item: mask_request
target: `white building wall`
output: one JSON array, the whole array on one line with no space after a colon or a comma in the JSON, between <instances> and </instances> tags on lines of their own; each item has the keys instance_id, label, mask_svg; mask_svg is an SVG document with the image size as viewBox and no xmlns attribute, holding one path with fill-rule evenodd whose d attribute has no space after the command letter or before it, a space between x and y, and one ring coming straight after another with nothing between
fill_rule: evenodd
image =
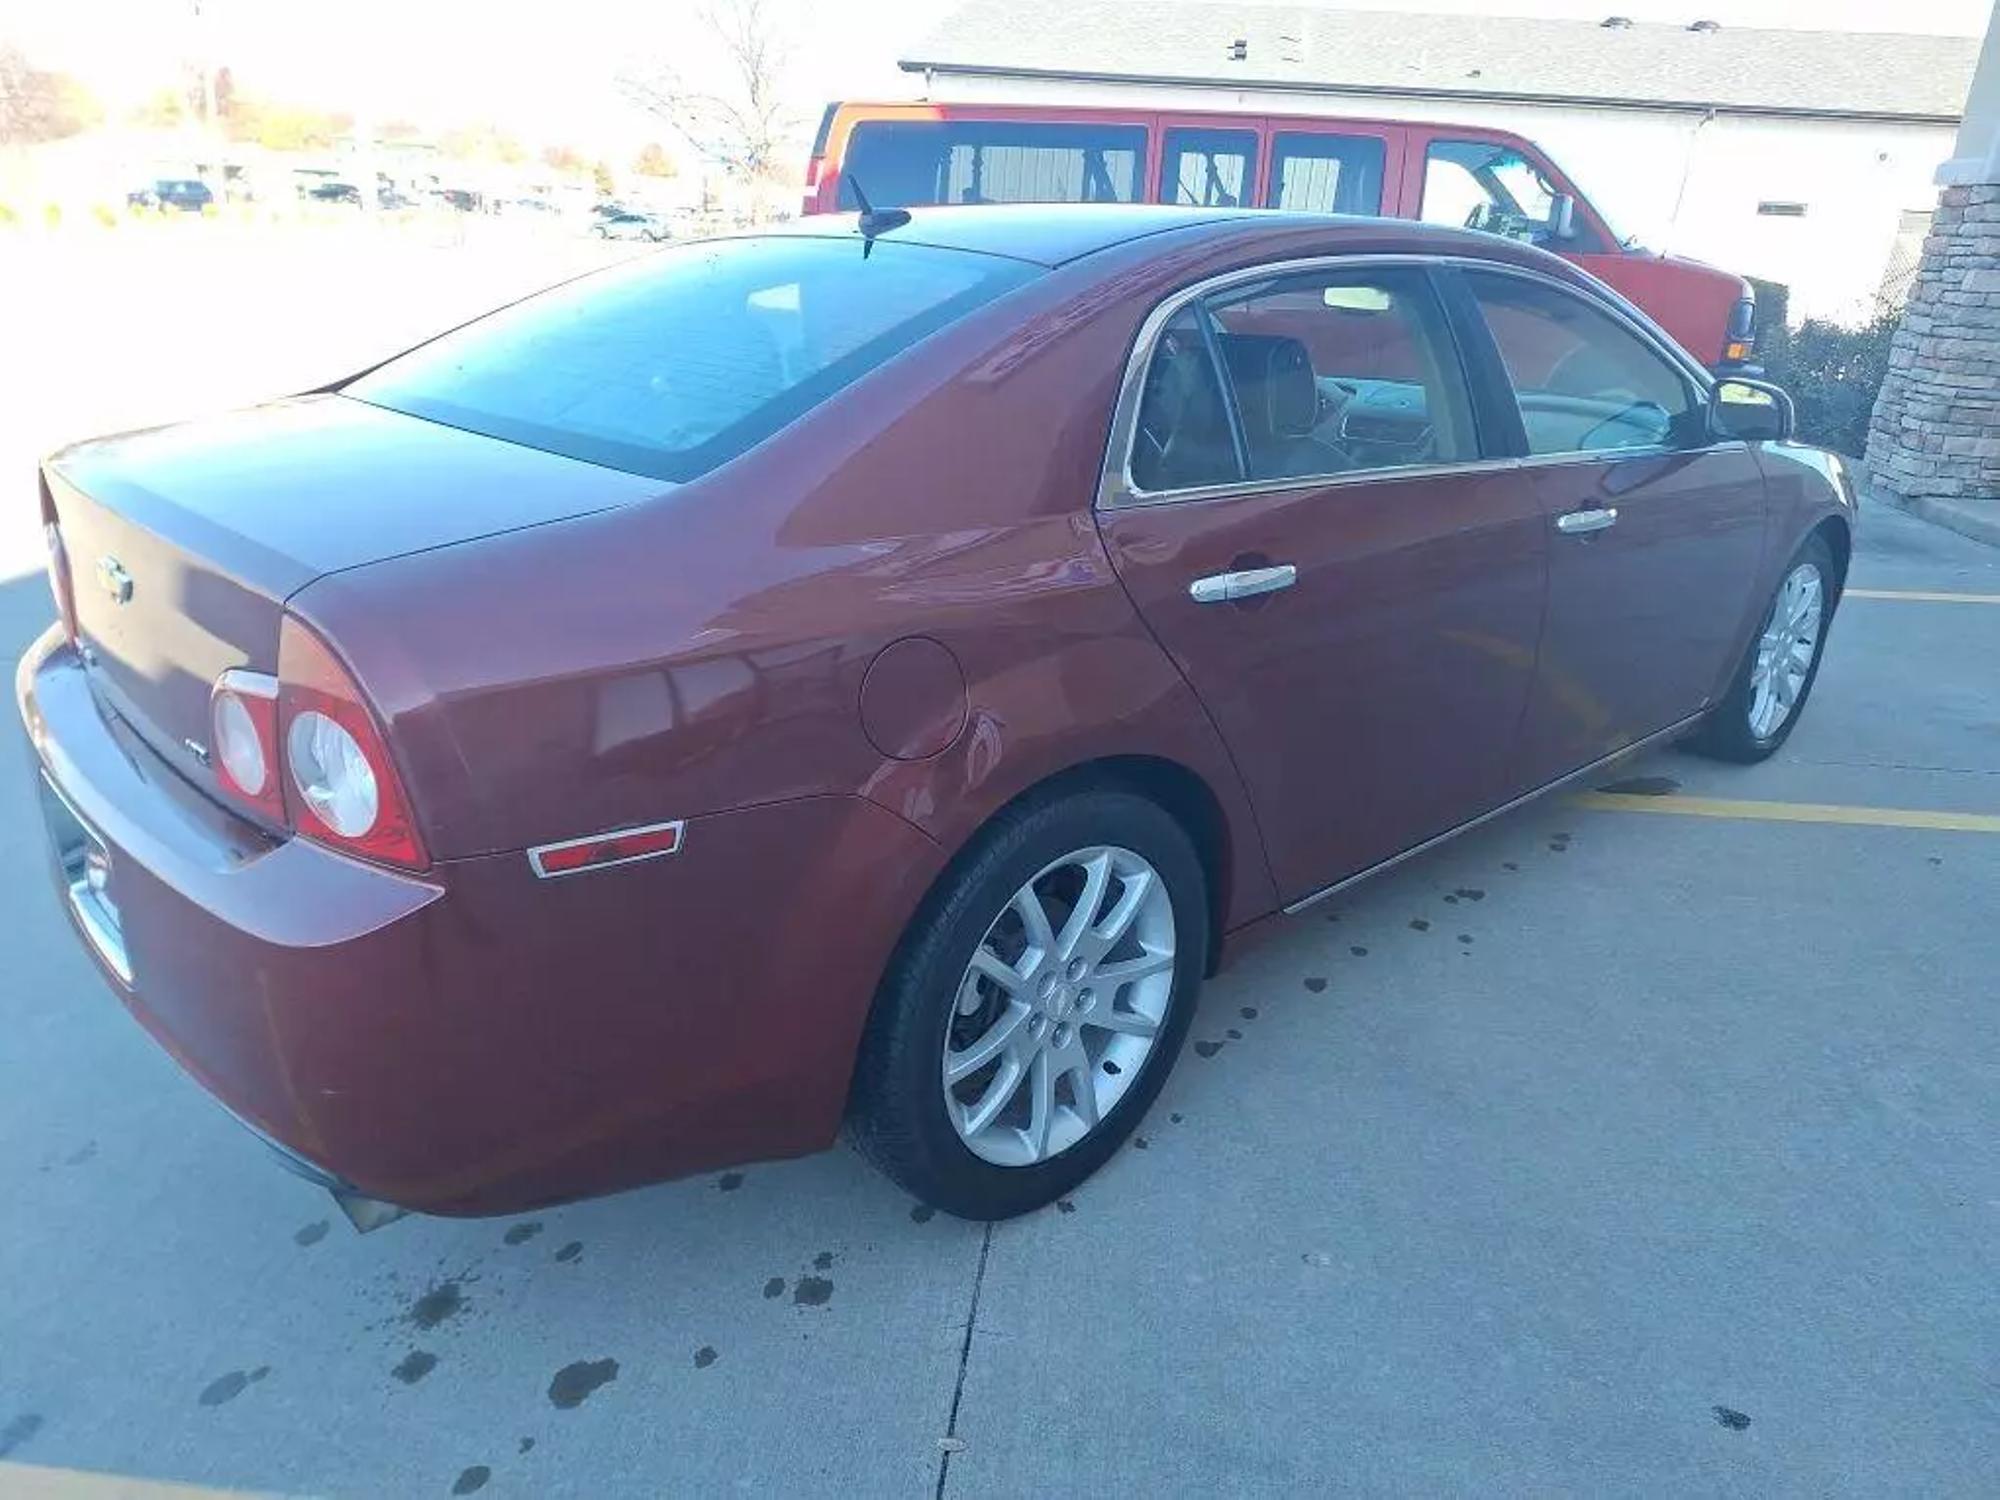
<instances>
[{"instance_id":1,"label":"white building wall","mask_svg":"<svg viewBox=\"0 0 2000 1500\"><path fill-rule=\"evenodd\" d=\"M1201 88L1170 84L1111 84L939 74L928 97L949 100L1360 116L1485 124L1513 131L1540 143L1621 234L1743 274L1787 285L1793 321L1812 315L1852 323L1869 317L1893 247L1902 210L1930 210L1936 197L1931 174L1950 152L1953 132L1949 126L1729 115L1712 118L1672 111ZM1804 217L1760 216L1759 202L1804 203Z\"/></svg>"}]
</instances>

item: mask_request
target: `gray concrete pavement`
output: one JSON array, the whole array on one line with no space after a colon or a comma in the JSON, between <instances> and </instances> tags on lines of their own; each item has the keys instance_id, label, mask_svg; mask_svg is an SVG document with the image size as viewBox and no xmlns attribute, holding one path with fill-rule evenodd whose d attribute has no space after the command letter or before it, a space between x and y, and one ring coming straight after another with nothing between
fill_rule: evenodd
<instances>
[{"instance_id":1,"label":"gray concrete pavement","mask_svg":"<svg viewBox=\"0 0 2000 1500\"><path fill-rule=\"evenodd\" d=\"M0 733L0 1454L6 1461L242 1489L337 1495L756 1493L993 1496L1044 1493L1986 1494L2000 1437L1993 1357L2000 1344L2000 1051L1994 1021L2000 835L1626 814L1544 802L1241 945L1206 995L1191 1047L1137 1140L1069 1204L988 1231L913 1208L844 1150L499 1222L409 1221L358 1239L315 1191L279 1173L124 1016L90 971L47 893L24 749ZM1688 795L2000 814L2000 606L1855 598L1843 610L1810 714L1779 759L1744 770L1662 753L1622 774L1669 778ZM1853 580L1861 588L2000 593L2000 554L1885 509L1869 513ZM0 644L9 660L48 612L39 579L0 584Z\"/></svg>"}]
</instances>

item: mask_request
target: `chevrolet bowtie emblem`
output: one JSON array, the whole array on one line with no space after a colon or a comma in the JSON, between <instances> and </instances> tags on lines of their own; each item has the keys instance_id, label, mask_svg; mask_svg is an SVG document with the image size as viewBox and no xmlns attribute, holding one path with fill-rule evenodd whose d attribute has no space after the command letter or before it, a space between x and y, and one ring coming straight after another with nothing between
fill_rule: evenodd
<instances>
[{"instance_id":1,"label":"chevrolet bowtie emblem","mask_svg":"<svg viewBox=\"0 0 2000 1500\"><path fill-rule=\"evenodd\" d=\"M133 593L133 581L130 574L115 557L107 555L99 559L96 565L96 574L99 585L115 603L122 604L130 600Z\"/></svg>"}]
</instances>

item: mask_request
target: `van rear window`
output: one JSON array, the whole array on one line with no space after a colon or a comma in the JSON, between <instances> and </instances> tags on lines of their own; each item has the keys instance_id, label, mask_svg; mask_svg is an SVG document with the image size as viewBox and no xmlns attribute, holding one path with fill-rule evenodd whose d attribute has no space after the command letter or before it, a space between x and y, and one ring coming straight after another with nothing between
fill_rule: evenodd
<instances>
[{"instance_id":1,"label":"van rear window","mask_svg":"<svg viewBox=\"0 0 2000 1500\"><path fill-rule=\"evenodd\" d=\"M850 137L841 167L841 208L859 208L854 182L875 207L1016 202L1136 202L1141 198L1148 135L1144 126L1006 121L877 121L857 123Z\"/></svg>"},{"instance_id":2,"label":"van rear window","mask_svg":"<svg viewBox=\"0 0 2000 1500\"><path fill-rule=\"evenodd\" d=\"M690 480L750 448L915 342L1038 274L1041 268L1001 257L879 240L866 255L858 238L769 237L700 242L666 250L554 289L440 337L348 383L343 394L390 410L613 468L673 481Z\"/></svg>"}]
</instances>

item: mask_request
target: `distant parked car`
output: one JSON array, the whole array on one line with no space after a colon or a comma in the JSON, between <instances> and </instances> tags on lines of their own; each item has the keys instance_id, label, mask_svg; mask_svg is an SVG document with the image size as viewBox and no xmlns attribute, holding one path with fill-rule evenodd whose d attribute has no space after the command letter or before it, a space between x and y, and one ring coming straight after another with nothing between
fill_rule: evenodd
<instances>
[{"instance_id":1,"label":"distant parked car","mask_svg":"<svg viewBox=\"0 0 2000 1500\"><path fill-rule=\"evenodd\" d=\"M127 199L129 206L186 212L200 212L215 203L215 195L207 184L197 179L158 179L149 186L129 193Z\"/></svg>"},{"instance_id":2,"label":"distant parked car","mask_svg":"<svg viewBox=\"0 0 2000 1500\"><path fill-rule=\"evenodd\" d=\"M390 1204L449 1214L500 1213L830 1144L844 1116L869 1155L922 1201L983 1221L1067 1194L1126 1140L1166 1080L1225 932L1306 904L1500 809L1669 737L1737 762L1770 756L1804 711L1845 577L1854 494L1838 459L1794 441L1782 391L1712 376L1627 301L1558 257L1505 238L1406 223L1218 209L1072 206L894 211L667 249L523 301L312 396L69 448L43 465L39 497L59 615L18 670L63 908L128 1010L239 1117L369 1222Z\"/></svg>"},{"instance_id":3,"label":"distant parked car","mask_svg":"<svg viewBox=\"0 0 2000 1500\"><path fill-rule=\"evenodd\" d=\"M326 181L309 189L306 196L313 201L360 207L362 202L360 190L355 184L341 181Z\"/></svg>"},{"instance_id":4,"label":"distant parked car","mask_svg":"<svg viewBox=\"0 0 2000 1500\"><path fill-rule=\"evenodd\" d=\"M591 233L600 239L657 242L669 238L670 231L663 222L651 216L632 212L622 212L600 218L591 228Z\"/></svg>"}]
</instances>

